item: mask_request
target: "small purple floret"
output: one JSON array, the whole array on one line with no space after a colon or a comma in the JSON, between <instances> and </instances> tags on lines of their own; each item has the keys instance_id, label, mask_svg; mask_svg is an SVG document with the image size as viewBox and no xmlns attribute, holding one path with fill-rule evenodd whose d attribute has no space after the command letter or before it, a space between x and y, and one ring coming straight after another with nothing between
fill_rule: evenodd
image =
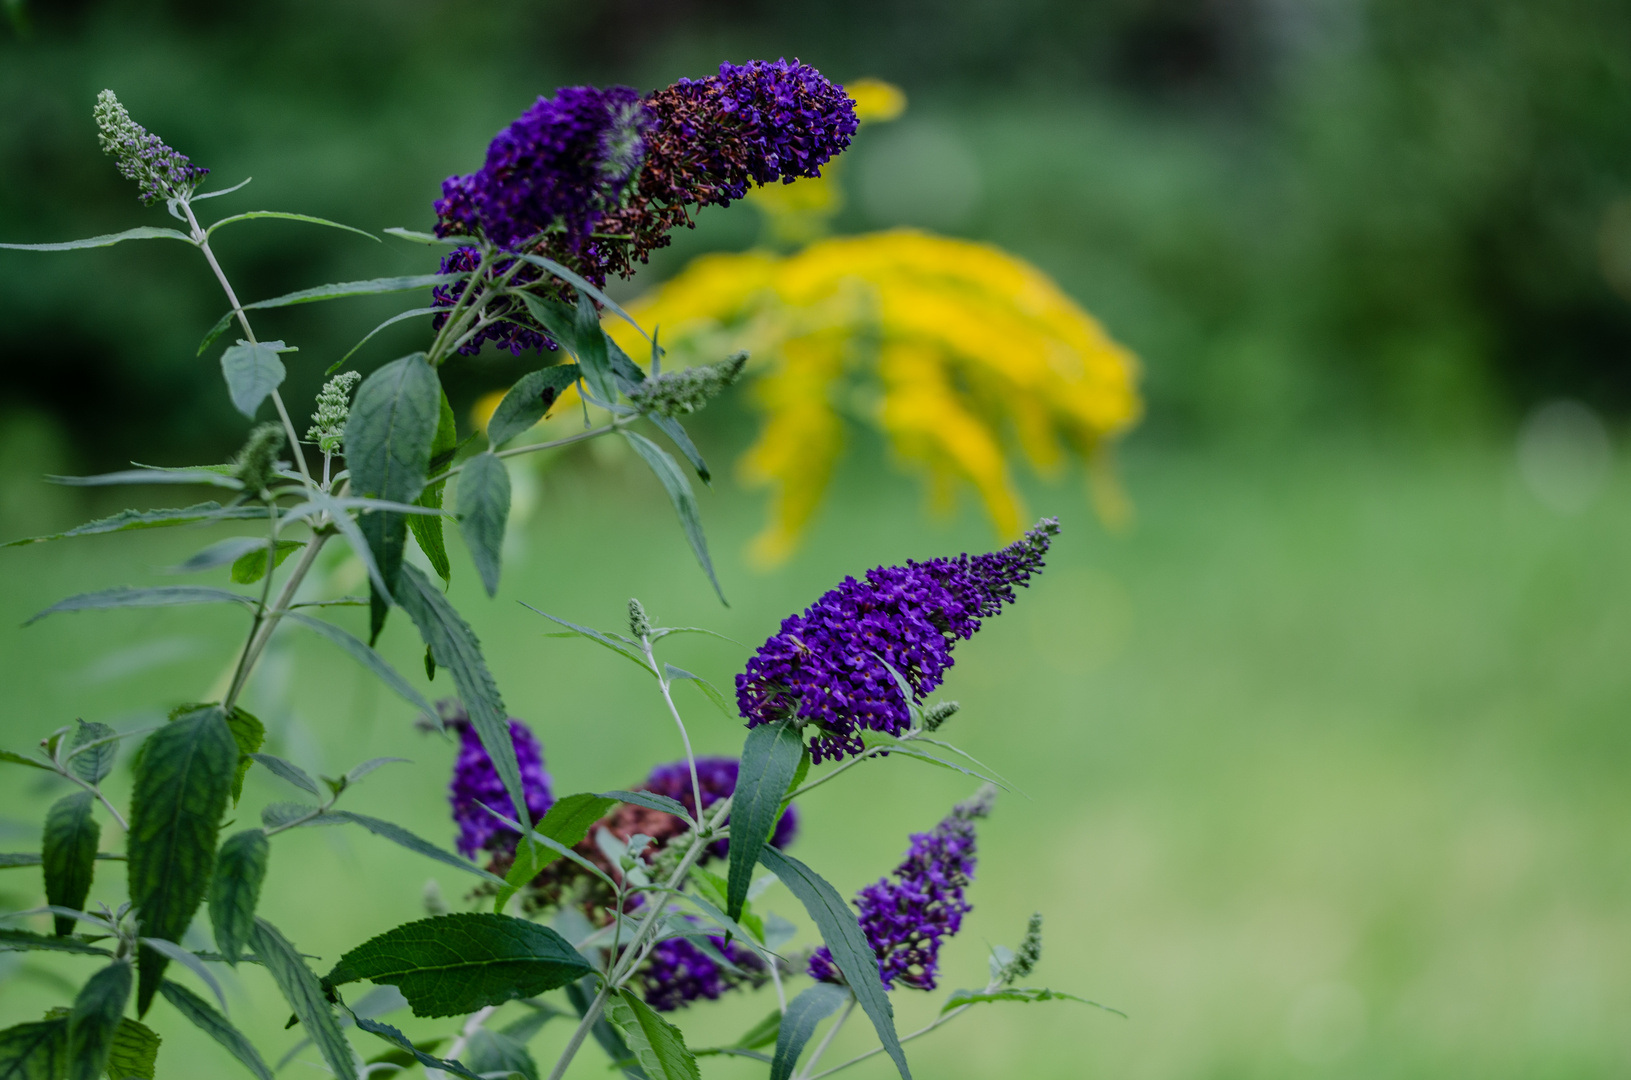
<instances>
[{"instance_id":1,"label":"small purple floret","mask_svg":"<svg viewBox=\"0 0 1631 1080\"><path fill-rule=\"evenodd\" d=\"M459 851L472 858L482 849L495 850L512 845L519 836L488 812L483 805L513 819L516 815L512 802L476 732L462 709L448 709L444 720L459 732L461 743L449 789L453 816L459 831L456 843ZM540 744L526 724L512 717L508 723L519 765L529 816L536 823L553 804L550 775L546 772Z\"/></svg>"},{"instance_id":2,"label":"small purple floret","mask_svg":"<svg viewBox=\"0 0 1631 1080\"><path fill-rule=\"evenodd\" d=\"M733 794L738 780L740 761L734 757L715 756L696 758L697 774L705 811L720 800ZM670 797L681 803L696 818L697 814L688 763L684 759L655 767L643 786L644 790ZM797 810L790 805L776 824L770 843L781 849L793 840L797 832ZM708 856L722 858L728 854L729 840L718 840L708 847Z\"/></svg>"},{"instance_id":3,"label":"small purple floret","mask_svg":"<svg viewBox=\"0 0 1631 1080\"><path fill-rule=\"evenodd\" d=\"M707 935L707 939L718 952L744 973L738 974L723 967L686 938L673 938L657 943L639 977L646 1002L656 1011L673 1011L700 999L716 1000L726 991L752 981L755 975L763 970L763 962L751 950L736 942L727 943L723 936ZM699 922L693 917L688 917L691 922Z\"/></svg>"}]
</instances>

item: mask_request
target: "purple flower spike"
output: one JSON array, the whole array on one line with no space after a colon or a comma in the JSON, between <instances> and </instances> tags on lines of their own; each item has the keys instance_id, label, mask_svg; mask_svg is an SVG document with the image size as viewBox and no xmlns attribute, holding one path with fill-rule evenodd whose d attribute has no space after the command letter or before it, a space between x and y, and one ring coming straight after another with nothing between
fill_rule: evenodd
<instances>
[{"instance_id":1,"label":"purple flower spike","mask_svg":"<svg viewBox=\"0 0 1631 1080\"><path fill-rule=\"evenodd\" d=\"M740 763L736 757L701 757L696 760L697 772L705 811L720 800L734 793L738 778ZM697 812L688 763L684 759L655 767L643 786L644 790L670 797L681 803L696 818ZM784 848L797 834L797 811L790 805L777 824L770 842L775 847ZM708 857L723 858L728 854L729 840L719 840L708 846Z\"/></svg>"},{"instance_id":2,"label":"purple flower spike","mask_svg":"<svg viewBox=\"0 0 1631 1080\"><path fill-rule=\"evenodd\" d=\"M984 618L998 614L1043 566L1043 558L1058 528L1057 519L1044 519L1020 540L997 552L869 570L863 583L850 577L799 615L784 619L779 633L769 638L736 678L738 706L749 727L786 718L813 728L809 746L814 763L863 752L862 728L900 735L911 726L910 706L889 668L903 676L918 704L939 685L953 661L953 644L974 635Z\"/></svg>"},{"instance_id":3,"label":"purple flower spike","mask_svg":"<svg viewBox=\"0 0 1631 1080\"><path fill-rule=\"evenodd\" d=\"M482 849L496 850L514 844L517 834L497 820L482 805L514 818L514 805L465 711L454 702L443 702L443 720L460 732L461 745L448 791L454 819L458 828L457 849L472 858ZM529 815L536 823L555 802L538 740L521 720L509 718L509 727L520 769Z\"/></svg>"},{"instance_id":4,"label":"purple flower spike","mask_svg":"<svg viewBox=\"0 0 1631 1080\"><path fill-rule=\"evenodd\" d=\"M926 991L936 989L938 954L943 941L959 931L963 918L973 907L965 899L965 887L971 882L976 864L975 819L988 815L994 790L989 788L956 808L931 831L913 835L905 860L893 871L893 880L883 879L861 890L855 902L860 913L859 922L878 959L880 977L885 987L893 990L897 984ZM818 948L808 964L808 973L817 980L838 983L845 981L825 946Z\"/></svg>"},{"instance_id":5,"label":"purple flower spike","mask_svg":"<svg viewBox=\"0 0 1631 1080\"><path fill-rule=\"evenodd\" d=\"M646 1002L657 1011L673 1011L700 999L717 1000L725 991L762 980L764 967L759 957L750 950L735 942L727 943L724 937L708 935L707 939L718 953L740 969L741 973L732 972L721 966L698 946L684 938L671 938L656 945L639 978Z\"/></svg>"}]
</instances>

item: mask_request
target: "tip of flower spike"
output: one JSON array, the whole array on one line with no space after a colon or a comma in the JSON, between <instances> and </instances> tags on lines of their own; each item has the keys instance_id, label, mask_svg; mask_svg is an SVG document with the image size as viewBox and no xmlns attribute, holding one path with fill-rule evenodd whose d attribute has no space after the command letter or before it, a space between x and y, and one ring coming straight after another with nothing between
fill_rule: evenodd
<instances>
[{"instance_id":1,"label":"tip of flower spike","mask_svg":"<svg viewBox=\"0 0 1631 1080\"><path fill-rule=\"evenodd\" d=\"M986 783L969 799L954 805L953 816L963 820L970 820L988 817L993 808L999 790L994 784Z\"/></svg>"}]
</instances>

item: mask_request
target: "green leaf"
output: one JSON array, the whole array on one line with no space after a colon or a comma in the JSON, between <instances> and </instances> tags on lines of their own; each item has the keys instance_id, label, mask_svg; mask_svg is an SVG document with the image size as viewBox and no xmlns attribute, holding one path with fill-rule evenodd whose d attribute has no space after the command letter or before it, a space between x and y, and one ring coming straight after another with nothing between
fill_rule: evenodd
<instances>
[{"instance_id":1,"label":"green leaf","mask_svg":"<svg viewBox=\"0 0 1631 1080\"><path fill-rule=\"evenodd\" d=\"M331 376L338 370L373 337L390 326L414 317L432 314L444 309L431 306L422 308L411 309L397 314L385 320L368 333L344 355L324 372L325 378Z\"/></svg>"},{"instance_id":2,"label":"green leaf","mask_svg":"<svg viewBox=\"0 0 1631 1080\"><path fill-rule=\"evenodd\" d=\"M567 627L572 633L589 639L598 643L629 660L648 673L650 670L642 656L629 645L619 642L592 628L571 622L532 606L523 601L523 606L562 626ZM553 636L571 636L563 634Z\"/></svg>"},{"instance_id":3,"label":"green leaf","mask_svg":"<svg viewBox=\"0 0 1631 1080\"><path fill-rule=\"evenodd\" d=\"M652 1080L701 1080L694 1055L687 1049L681 1032L662 1018L642 1000L628 990L620 990L615 998L607 999L607 1016L618 1029L641 1067Z\"/></svg>"},{"instance_id":4,"label":"green leaf","mask_svg":"<svg viewBox=\"0 0 1631 1080\"><path fill-rule=\"evenodd\" d=\"M451 569L443 534L443 519L439 516L411 515L406 520L420 548L444 582L449 582ZM438 423L431 447L431 456L427 468L429 473L438 473L444 470L451 461L458 448L456 419L444 390L441 396ZM414 504L438 510L442 507L446 480L425 487Z\"/></svg>"},{"instance_id":5,"label":"green leaf","mask_svg":"<svg viewBox=\"0 0 1631 1080\"><path fill-rule=\"evenodd\" d=\"M25 930L0 927L0 952L41 951L50 951L103 956L113 956L111 950L71 937L55 937L38 934Z\"/></svg>"},{"instance_id":6,"label":"green leaf","mask_svg":"<svg viewBox=\"0 0 1631 1080\"><path fill-rule=\"evenodd\" d=\"M655 413L649 413L645 416L651 423L665 433L686 458L704 484L711 484L711 472L687 433L678 420Z\"/></svg>"},{"instance_id":7,"label":"green leaf","mask_svg":"<svg viewBox=\"0 0 1631 1080\"><path fill-rule=\"evenodd\" d=\"M92 883L101 829L93 817L94 795L88 791L79 791L64 797L51 806L45 821L42 850L45 889L48 904L82 911ZM74 933L75 919L59 915L54 918L57 937L66 937Z\"/></svg>"},{"instance_id":8,"label":"green leaf","mask_svg":"<svg viewBox=\"0 0 1631 1080\"><path fill-rule=\"evenodd\" d=\"M601 793L601 797L644 807L673 815L690 825L694 826L695 822L682 803L666 796L647 791L614 790L609 792Z\"/></svg>"},{"instance_id":9,"label":"green leaf","mask_svg":"<svg viewBox=\"0 0 1631 1080\"><path fill-rule=\"evenodd\" d=\"M484 1080L481 1076L459 1062L438 1058L414 1044L397 1028L373 1019L352 1014L359 1029L368 1032L397 1047L407 1057L405 1062L398 1059L397 1063L405 1067L415 1061L430 1069L434 1068L463 1077L467 1080Z\"/></svg>"},{"instance_id":10,"label":"green leaf","mask_svg":"<svg viewBox=\"0 0 1631 1080\"><path fill-rule=\"evenodd\" d=\"M253 932L255 911L267 869L270 844L263 829L252 828L234 834L221 845L208 898L210 915L217 947L228 963L236 965Z\"/></svg>"},{"instance_id":11,"label":"green leaf","mask_svg":"<svg viewBox=\"0 0 1631 1080\"><path fill-rule=\"evenodd\" d=\"M250 177L233 186L217 191L205 193L195 193L192 197L192 202L196 202L228 195L238 191L247 186L254 179Z\"/></svg>"},{"instance_id":12,"label":"green leaf","mask_svg":"<svg viewBox=\"0 0 1631 1080\"><path fill-rule=\"evenodd\" d=\"M160 989L166 1000L194 1024L225 1048L259 1080L274 1080L274 1075L253 1045L228 1020L190 990L170 980L163 980Z\"/></svg>"},{"instance_id":13,"label":"green leaf","mask_svg":"<svg viewBox=\"0 0 1631 1080\"><path fill-rule=\"evenodd\" d=\"M504 880L459 856L440 848L402 827L391 822L347 811L329 810L322 817L354 824L414 852L483 879L493 884L502 884Z\"/></svg>"},{"instance_id":14,"label":"green leaf","mask_svg":"<svg viewBox=\"0 0 1631 1080\"><path fill-rule=\"evenodd\" d=\"M581 294L586 294L606 309L614 312L645 336L650 336L626 311L605 293L581 276L555 261L534 254L518 253L521 259L548 271L554 276L570 284Z\"/></svg>"},{"instance_id":15,"label":"green leaf","mask_svg":"<svg viewBox=\"0 0 1631 1080\"><path fill-rule=\"evenodd\" d=\"M232 562L230 577L235 584L253 584L266 575L268 548L273 545L265 541L260 541ZM277 540L272 565L274 569L295 551L305 547L305 542Z\"/></svg>"},{"instance_id":16,"label":"green leaf","mask_svg":"<svg viewBox=\"0 0 1631 1080\"><path fill-rule=\"evenodd\" d=\"M1117 1009L1074 995L1042 988L1012 987L989 991L974 991L959 989L949 996L941 1011L942 1014L962 1006L980 1003L1009 1001L1026 1002L1038 1002L1056 1000L1066 1000L1081 1003L1126 1018L1126 1014Z\"/></svg>"},{"instance_id":17,"label":"green leaf","mask_svg":"<svg viewBox=\"0 0 1631 1080\"><path fill-rule=\"evenodd\" d=\"M649 1080L645 1072L633 1061L631 1052L617 1031L607 1019L604 1010L591 1027L591 1033L608 1056L629 1080ZM585 979L565 987L568 999L580 1018L586 1016L595 992L595 980Z\"/></svg>"},{"instance_id":18,"label":"green leaf","mask_svg":"<svg viewBox=\"0 0 1631 1080\"><path fill-rule=\"evenodd\" d=\"M390 277L332 284L300 290L278 297L243 305L244 311L277 308L349 297L406 291L446 284L462 280L468 274L458 273ZM228 327L235 316L235 312L229 312L222 316L206 335L196 352L201 356Z\"/></svg>"},{"instance_id":19,"label":"green leaf","mask_svg":"<svg viewBox=\"0 0 1631 1080\"><path fill-rule=\"evenodd\" d=\"M884 1048L894 1062L903 1080L910 1080L910 1072L894 1026L892 1006L880 978L876 954L859 925L856 915L832 886L803 863L767 845L759 854L760 861L778 877L803 904L817 926L835 962L861 1007L871 1021Z\"/></svg>"},{"instance_id":20,"label":"green leaf","mask_svg":"<svg viewBox=\"0 0 1631 1080\"><path fill-rule=\"evenodd\" d=\"M128 240L159 238L179 240L191 244L195 242L185 233L170 228L138 227L113 234L107 234L74 241L37 244L22 244L0 243L0 249L27 250L46 252L77 250L110 246Z\"/></svg>"},{"instance_id":21,"label":"green leaf","mask_svg":"<svg viewBox=\"0 0 1631 1080\"><path fill-rule=\"evenodd\" d=\"M354 233L379 242L379 238L363 230L325 219L296 213L268 211L254 211L239 214L216 221L206 229L206 239L222 228L241 221L260 219L277 219L297 221L330 227Z\"/></svg>"},{"instance_id":22,"label":"green leaf","mask_svg":"<svg viewBox=\"0 0 1631 1080\"><path fill-rule=\"evenodd\" d=\"M372 648L340 627L326 621L296 612L288 612L284 618L313 631L328 639L370 670L395 692L425 715L433 719L437 717L436 711L426 698Z\"/></svg>"},{"instance_id":23,"label":"green leaf","mask_svg":"<svg viewBox=\"0 0 1631 1080\"><path fill-rule=\"evenodd\" d=\"M240 750L220 706L208 706L176 720L147 737L136 759L128 842L128 878L131 903L140 910L144 935L179 942L203 899L211 876L220 819L229 797ZM142 948L139 961L138 1015L146 1013L168 961L152 949Z\"/></svg>"},{"instance_id":24,"label":"green leaf","mask_svg":"<svg viewBox=\"0 0 1631 1080\"><path fill-rule=\"evenodd\" d=\"M90 784L99 784L111 771L118 752L117 731L109 725L97 722L87 723L79 718L69 747L68 768L80 779Z\"/></svg>"},{"instance_id":25,"label":"green leaf","mask_svg":"<svg viewBox=\"0 0 1631 1080\"><path fill-rule=\"evenodd\" d=\"M708 551L695 499L689 483L671 456L655 443L636 433L625 430L620 432L653 471L670 497L688 541L722 602L728 606L716 577Z\"/></svg>"},{"instance_id":26,"label":"green leaf","mask_svg":"<svg viewBox=\"0 0 1631 1080\"><path fill-rule=\"evenodd\" d=\"M90 610L101 610L118 608L171 606L207 603L236 603L252 608L257 606L256 599L222 589L202 586L168 586L141 588L125 586L115 587L70 597L32 616L23 625L30 625L52 614Z\"/></svg>"},{"instance_id":27,"label":"green leaf","mask_svg":"<svg viewBox=\"0 0 1631 1080\"><path fill-rule=\"evenodd\" d=\"M280 778L305 791L314 796L321 797L322 793L315 780L304 770L283 758L271 754L253 753L250 756Z\"/></svg>"},{"instance_id":28,"label":"green leaf","mask_svg":"<svg viewBox=\"0 0 1631 1080\"><path fill-rule=\"evenodd\" d=\"M140 937L138 941L167 959L180 962L191 971L212 991L223 1010L227 1009L224 993L219 983L211 972L205 965L202 958L190 950L167 940L156 938ZM212 952L211 957L218 960L222 958Z\"/></svg>"},{"instance_id":29,"label":"green leaf","mask_svg":"<svg viewBox=\"0 0 1631 1080\"><path fill-rule=\"evenodd\" d=\"M592 965L552 929L525 920L489 913L459 913L429 918L401 925L345 953L325 981L334 986L361 979L398 986L415 1015L423 1017L454 1016L560 987L593 972Z\"/></svg>"},{"instance_id":30,"label":"green leaf","mask_svg":"<svg viewBox=\"0 0 1631 1080\"><path fill-rule=\"evenodd\" d=\"M709 681L684 669L665 663L664 667L666 677L671 681L681 680L694 682L698 688L727 719L735 720L738 715L722 692Z\"/></svg>"},{"instance_id":31,"label":"green leaf","mask_svg":"<svg viewBox=\"0 0 1631 1080\"><path fill-rule=\"evenodd\" d=\"M56 771L49 765L31 757L7 750L0 750L0 762L4 762L44 770L50 772Z\"/></svg>"},{"instance_id":32,"label":"green leaf","mask_svg":"<svg viewBox=\"0 0 1631 1080\"><path fill-rule=\"evenodd\" d=\"M518 1074L525 1080L540 1080L537 1065L524 1044L504 1034L479 1027L469 1038L466 1053L466 1060L470 1069L484 1076L495 1074Z\"/></svg>"},{"instance_id":33,"label":"green leaf","mask_svg":"<svg viewBox=\"0 0 1631 1080\"><path fill-rule=\"evenodd\" d=\"M192 484L221 487L241 491L244 485L232 475L233 466L206 466L183 468L164 468L149 466L142 466L135 469L88 476L70 476L48 475L46 480L64 486L165 485ZM262 511L254 515L265 517Z\"/></svg>"},{"instance_id":34,"label":"green leaf","mask_svg":"<svg viewBox=\"0 0 1631 1080\"><path fill-rule=\"evenodd\" d=\"M614 377L608 349L608 338L601 329L599 313L589 295L579 291L573 325L575 340L574 352L577 357L591 388L604 403L609 405L617 403L618 389Z\"/></svg>"},{"instance_id":35,"label":"green leaf","mask_svg":"<svg viewBox=\"0 0 1631 1080\"><path fill-rule=\"evenodd\" d=\"M9 541L0 547L11 547L51 541L80 536L129 531L139 529L176 526L206 521L266 518L266 511L258 507L243 506L223 508L218 502L207 501L189 507L145 510L125 510L105 518L95 520L60 533Z\"/></svg>"},{"instance_id":36,"label":"green leaf","mask_svg":"<svg viewBox=\"0 0 1631 1080\"><path fill-rule=\"evenodd\" d=\"M581 370L576 364L561 364L529 373L515 383L499 404L488 421L487 432L490 447L496 449L512 438L532 428L546 415L561 393L579 378Z\"/></svg>"},{"instance_id":37,"label":"green leaf","mask_svg":"<svg viewBox=\"0 0 1631 1080\"><path fill-rule=\"evenodd\" d=\"M68 1067L68 1020L61 1018L17 1025L0 1032L0 1080L64 1080Z\"/></svg>"},{"instance_id":38,"label":"green leaf","mask_svg":"<svg viewBox=\"0 0 1631 1080\"><path fill-rule=\"evenodd\" d=\"M322 986L292 944L266 920L256 917L252 940L256 954L272 975L290 1006L334 1074L341 1080L357 1080L354 1058Z\"/></svg>"},{"instance_id":39,"label":"green leaf","mask_svg":"<svg viewBox=\"0 0 1631 1080\"><path fill-rule=\"evenodd\" d=\"M780 1011L773 1011L735 1041L732 1048L751 1050L771 1045L777 1041L783 1017Z\"/></svg>"},{"instance_id":40,"label":"green leaf","mask_svg":"<svg viewBox=\"0 0 1631 1080\"><path fill-rule=\"evenodd\" d=\"M771 1080L790 1080L800 1055L820 1022L836 1011L850 996L847 988L819 982L805 990L789 1003L786 1014L781 1020L776 1040L776 1048L770 1074Z\"/></svg>"},{"instance_id":41,"label":"green leaf","mask_svg":"<svg viewBox=\"0 0 1631 1080\"><path fill-rule=\"evenodd\" d=\"M452 237L440 237L433 234L399 227L389 227L381 230L387 234L416 243L431 246L438 246L454 248L469 245L469 237L456 236Z\"/></svg>"},{"instance_id":42,"label":"green leaf","mask_svg":"<svg viewBox=\"0 0 1631 1080\"><path fill-rule=\"evenodd\" d=\"M562 1011L537 999L522 999L521 1004L528 1006L529 1012L518 1019L510 1022L500 1029L501 1033L523 1044L529 1042L545 1024L557 1016L566 1015Z\"/></svg>"},{"instance_id":43,"label":"green leaf","mask_svg":"<svg viewBox=\"0 0 1631 1080\"><path fill-rule=\"evenodd\" d=\"M156 1059L162 1040L157 1034L136 1020L123 1017L116 1026L105 1073L110 1080L155 1080Z\"/></svg>"},{"instance_id":44,"label":"green leaf","mask_svg":"<svg viewBox=\"0 0 1631 1080\"><path fill-rule=\"evenodd\" d=\"M461 471L458 491L460 529L489 597L495 596L501 569L503 540L510 508L511 487L508 472L503 462L490 451L469 458Z\"/></svg>"},{"instance_id":45,"label":"green leaf","mask_svg":"<svg viewBox=\"0 0 1631 1080\"><path fill-rule=\"evenodd\" d=\"M235 806L241 796L243 783L252 763L252 756L264 743L265 727L254 715L236 705L226 716L226 723L239 750L239 756L230 791L231 800Z\"/></svg>"},{"instance_id":46,"label":"green leaf","mask_svg":"<svg viewBox=\"0 0 1631 1080\"><path fill-rule=\"evenodd\" d=\"M77 995L68 1019L69 1066L66 1080L99 1080L113 1048L114 1038L130 996L133 981L131 966L127 960L119 960L91 976Z\"/></svg>"},{"instance_id":47,"label":"green leaf","mask_svg":"<svg viewBox=\"0 0 1631 1080\"><path fill-rule=\"evenodd\" d=\"M736 789L731 808L731 841L729 849L728 896L728 913L733 920L740 917L759 857L780 818L782 801L797 770L803 747L798 731L788 724L773 722L759 725L749 730L744 746Z\"/></svg>"},{"instance_id":48,"label":"green leaf","mask_svg":"<svg viewBox=\"0 0 1631 1080\"><path fill-rule=\"evenodd\" d=\"M221 359L221 368L234 407L252 421L257 411L271 393L281 386L286 377L286 368L272 343L241 343L224 350Z\"/></svg>"},{"instance_id":49,"label":"green leaf","mask_svg":"<svg viewBox=\"0 0 1631 1080\"><path fill-rule=\"evenodd\" d=\"M616 805L617 799L612 797L582 793L563 797L555 802L536 827L536 831L568 849L582 841L590 828ZM532 842L530 838L517 844L515 859L495 900L494 912L501 913L511 897L561 855L557 850Z\"/></svg>"},{"instance_id":50,"label":"green leaf","mask_svg":"<svg viewBox=\"0 0 1631 1080\"><path fill-rule=\"evenodd\" d=\"M469 713L471 722L505 787L519 822L530 825L524 788L503 701L481 652L479 640L443 594L434 588L416 567L403 565L397 599L416 624L437 665L451 671L459 696Z\"/></svg>"}]
</instances>

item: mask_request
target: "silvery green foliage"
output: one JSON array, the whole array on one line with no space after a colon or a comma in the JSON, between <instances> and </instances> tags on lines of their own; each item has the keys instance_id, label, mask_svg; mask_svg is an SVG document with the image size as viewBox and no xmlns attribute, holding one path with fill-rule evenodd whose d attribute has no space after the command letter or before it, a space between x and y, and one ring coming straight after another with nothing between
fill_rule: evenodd
<instances>
[{"instance_id":1,"label":"silvery green foliage","mask_svg":"<svg viewBox=\"0 0 1631 1080\"><path fill-rule=\"evenodd\" d=\"M207 173L134 121L110 91L94 107L102 145L145 202L161 201L186 230L145 226L75 242L0 247L65 252L147 238L187 242L216 277L230 308L204 338L201 356L234 324L243 336L220 354L226 404L251 421L270 401L277 419L250 427L230 464L174 469L143 467L68 481L75 484L213 487L214 499L172 508L130 510L25 543L206 522L238 526L242 533L176 553L172 573L227 575L227 583L105 588L54 603L31 621L73 612L209 604L244 612L244 634L215 700L177 705L164 723L133 729L80 721L47 734L33 754L0 750L0 763L51 773L72 788L43 810L42 851L0 854L0 867L39 867L47 900L38 929L0 926L0 950L63 952L98 960L71 1008L0 1031L0 1061L7 1076L155 1076L159 1038L138 1020L162 998L259 1080L274 1080L266 1058L235 1025L210 961L234 964L241 978L270 980L284 996L305 1040L294 1051L345 1080L374 1072L369 1057L465 1077L543 1074L527 1044L545 1023L576 1024L548 1078L558 1080L591 1036L625 1075L658 1080L699 1080L698 1058L723 1053L759 1062L775 1080L828 1074L883 1051L910 1080L903 1044L984 1001L1067 999L1054 991L1013 986L1040 956L1040 915L982 990L956 992L927 1029L899 1036L874 942L844 898L812 868L781 851L796 837L795 799L863 762L916 760L983 777L955 747L932 737L957 704L922 705L911 663L888 668L910 721L841 763L821 767L805 745L819 724L781 712L748 732L741 757L694 756L679 686L699 692L733 723L736 711L715 684L662 658L669 636L709 630L657 625L637 599L627 602L627 636L549 617L566 632L617 653L654 685L685 753L625 790L556 794L537 736L509 713L470 617L406 557L410 535L444 580L452 574L442 530L455 516L485 590L497 595L512 493L504 458L619 434L658 478L704 571L718 590L695 493L678 460L649 434L666 439L704 482L708 468L677 418L702 408L742 376L746 354L677 372L642 371L601 329L602 311L628 317L601 289L605 273L554 244L566 223L500 247L481 222L533 220L536 187L573 175L606 191L550 194L554 202L621 218L645 251L696 207L782 175L811 174L854 130L847 96L810 67L784 62L738 66L640 98L634 91L576 92L534 108L495 141L483 173L451 179L436 207L443 223L463 221L457 242L400 228L386 231L444 258L438 271L326 284L242 304L210 244L219 229L264 218L373 234L304 214L251 210L200 223L202 201L241 189L200 192ZM385 683L432 730L460 744L452 793L460 851L342 803L402 746L330 775L294 760L243 703L270 641L287 623L309 630ZM436 878L413 886L427 915L347 948L326 972L263 911L263 880L292 870L277 838L289 830L332 826L400 846L461 883L446 896ZM381 323L435 314L422 350L328 379L312 404L304 442L283 394L289 345L256 337L252 316L291 305L429 290L435 299ZM525 333L570 354L518 379L495 414L484 443L460 438L442 372L526 317ZM755 991L776 1009L731 1046L692 1048L671 1017L694 1001ZM833 978L802 988L783 985L806 975L783 951L799 929L762 899L775 877L792 889L823 941ZM425 644L425 679L441 674L460 699L439 705L371 646L398 608ZM604 411L602 424L553 440L503 448L534 425L570 386ZM817 1072L832 1037L857 1009L878 1033L879 1049ZM322 553L332 544L346 548L370 596L342 597L324 581ZM401 1009L446 1021L433 1050L377 1018ZM104 790L125 739L137 740L128 799ZM109 907L98 862L125 858L129 898ZM907 601L893 616L942 635L944 619ZM990 811L990 787L952 811L966 825ZM119 824L125 852L101 851L103 816ZM187 930L207 906L216 953ZM366 605L369 640L342 625ZM933 990L933 967L904 982ZM801 148L782 166L773 146ZM737 117L750 104L757 118L749 131ZM373 894L333 900L367 905Z\"/></svg>"}]
</instances>

